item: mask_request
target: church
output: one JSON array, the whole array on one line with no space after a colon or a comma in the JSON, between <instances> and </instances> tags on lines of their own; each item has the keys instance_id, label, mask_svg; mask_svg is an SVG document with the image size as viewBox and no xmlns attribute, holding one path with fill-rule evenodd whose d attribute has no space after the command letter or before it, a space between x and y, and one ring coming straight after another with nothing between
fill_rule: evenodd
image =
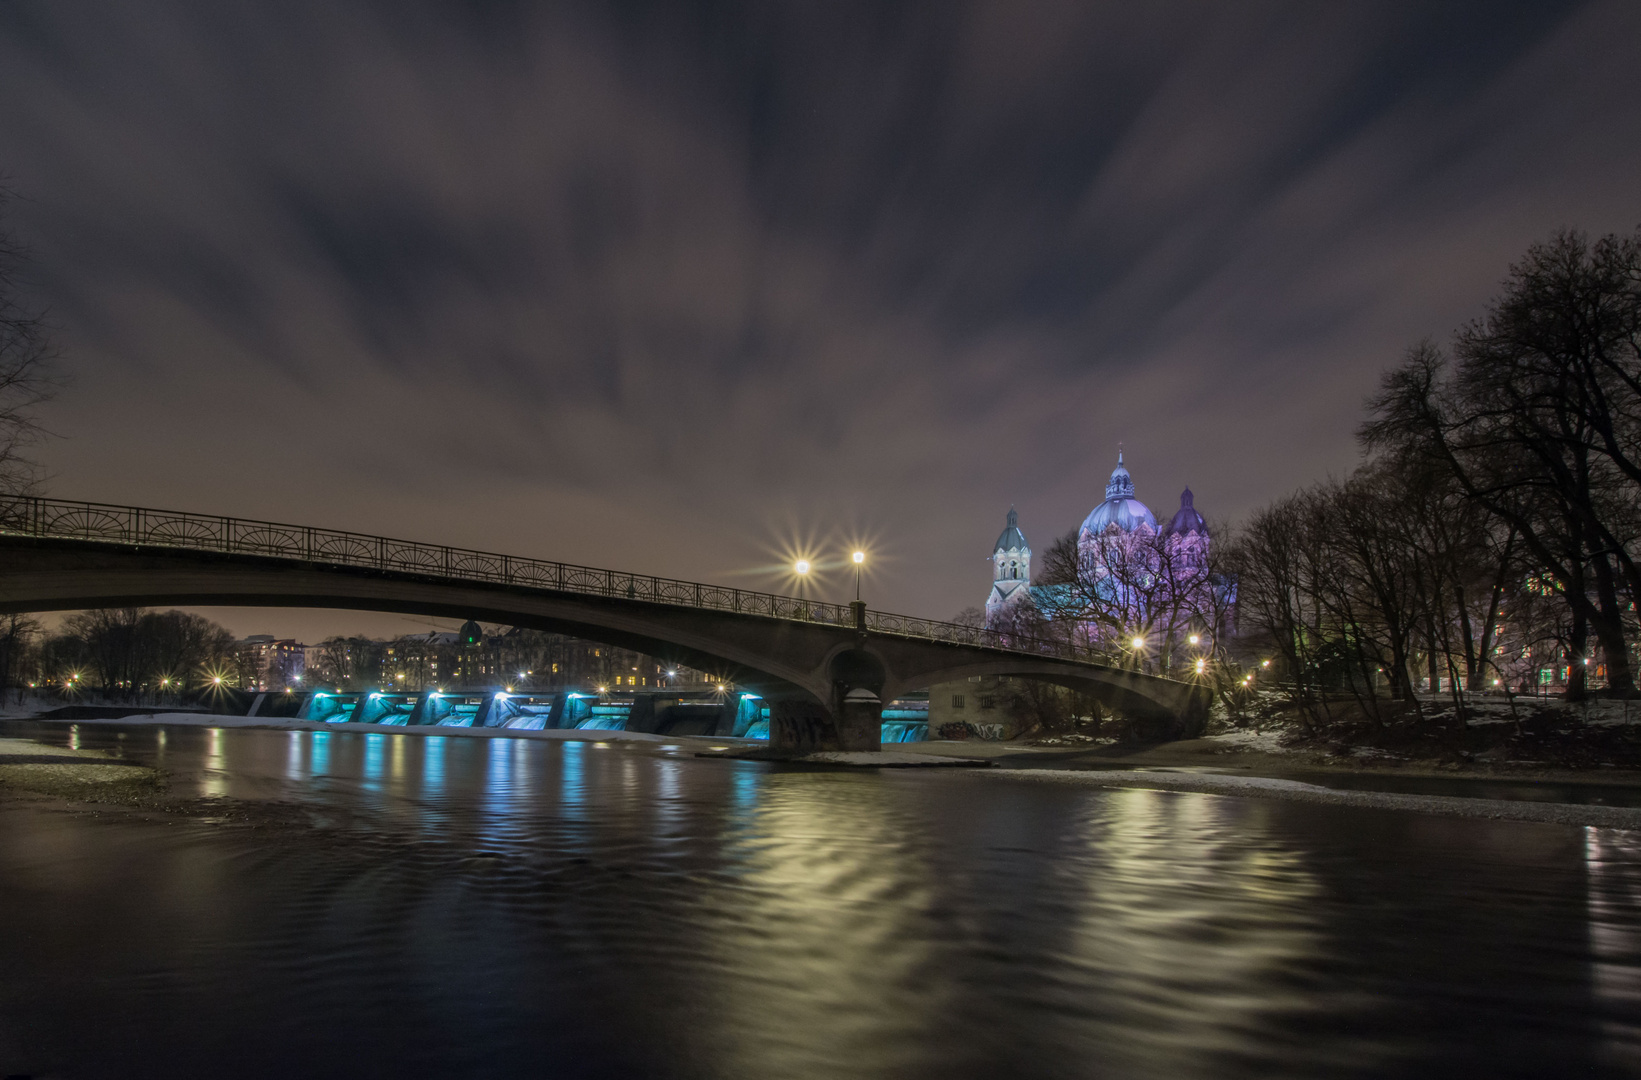
<instances>
[{"instance_id":1,"label":"church","mask_svg":"<svg viewBox=\"0 0 1641 1080\"><path fill-rule=\"evenodd\" d=\"M987 628L1019 632L1024 622L1046 620L1091 645L1144 642L1168 654L1183 636L1193 643L1218 636L1227 597L1225 580L1210 572L1211 535L1189 489L1182 492L1179 510L1162 528L1151 510L1137 498L1134 482L1120 455L1105 490L1105 499L1088 514L1077 534L1076 580L1032 585L1032 552L1013 509L991 555L993 582L984 610Z\"/></svg>"}]
</instances>

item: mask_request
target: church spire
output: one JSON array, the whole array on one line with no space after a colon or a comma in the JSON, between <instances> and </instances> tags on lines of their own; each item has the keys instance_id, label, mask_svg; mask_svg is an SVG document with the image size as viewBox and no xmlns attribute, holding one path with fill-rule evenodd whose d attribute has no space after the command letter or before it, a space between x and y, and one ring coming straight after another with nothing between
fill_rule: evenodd
<instances>
[{"instance_id":1,"label":"church spire","mask_svg":"<svg viewBox=\"0 0 1641 1080\"><path fill-rule=\"evenodd\" d=\"M1018 526L1018 515L1016 510L1011 506L1007 516L1006 526L994 547L993 556L1007 552L1024 552L1029 556L1030 550L1024 537Z\"/></svg>"},{"instance_id":2,"label":"church spire","mask_svg":"<svg viewBox=\"0 0 1641 1080\"><path fill-rule=\"evenodd\" d=\"M1135 490L1132 478L1123 463L1123 453L1120 447L1117 467L1112 473L1106 489L1106 500L1135 498Z\"/></svg>"}]
</instances>

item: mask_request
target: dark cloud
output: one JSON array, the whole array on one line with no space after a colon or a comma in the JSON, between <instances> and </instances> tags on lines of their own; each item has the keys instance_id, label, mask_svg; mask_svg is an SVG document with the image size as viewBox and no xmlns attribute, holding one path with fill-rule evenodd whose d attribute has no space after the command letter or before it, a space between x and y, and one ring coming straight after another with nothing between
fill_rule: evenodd
<instances>
[{"instance_id":1,"label":"dark cloud","mask_svg":"<svg viewBox=\"0 0 1641 1080\"><path fill-rule=\"evenodd\" d=\"M943 616L984 596L984 557L1010 502L1040 547L1099 500L1117 441L1125 443L1142 496L1162 511L1188 482L1206 511L1224 518L1352 462L1359 401L1405 344L1471 317L1523 246L1563 225L1629 230L1641 219L1641 14L1631 3L1091 4L1081 2L510 4L193 2L55 4L22 0L0 8L0 162L28 201L20 215L79 381L50 419L71 437L50 449L57 494L309 521L693 577L742 575L791 532L876 536L886 558L872 594L884 606Z\"/></svg>"}]
</instances>

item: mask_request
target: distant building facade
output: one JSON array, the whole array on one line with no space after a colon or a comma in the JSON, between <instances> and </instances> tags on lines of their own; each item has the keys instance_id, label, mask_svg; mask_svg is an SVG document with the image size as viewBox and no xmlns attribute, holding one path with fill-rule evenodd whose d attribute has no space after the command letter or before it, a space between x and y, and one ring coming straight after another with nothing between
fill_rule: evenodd
<instances>
[{"instance_id":1,"label":"distant building facade","mask_svg":"<svg viewBox=\"0 0 1641 1080\"><path fill-rule=\"evenodd\" d=\"M236 644L236 653L239 669L239 681L242 688L265 691L295 688L301 685L305 671L307 647L293 639L278 639L269 634L250 635Z\"/></svg>"}]
</instances>

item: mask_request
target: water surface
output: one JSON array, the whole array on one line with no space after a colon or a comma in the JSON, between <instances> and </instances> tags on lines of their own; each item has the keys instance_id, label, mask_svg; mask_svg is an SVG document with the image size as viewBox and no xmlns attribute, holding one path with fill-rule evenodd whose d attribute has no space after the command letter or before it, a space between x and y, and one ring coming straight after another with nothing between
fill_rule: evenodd
<instances>
[{"instance_id":1,"label":"water surface","mask_svg":"<svg viewBox=\"0 0 1641 1080\"><path fill-rule=\"evenodd\" d=\"M0 800L0 1072L72 1077L379 1076L931 1077L1618 1076L1641 1069L1641 836L1613 831L1447 818L1186 793L1087 788L970 770L836 771L695 758L683 747L243 729L2 725L48 742L103 747L168 769L189 814L70 807L28 797Z\"/></svg>"}]
</instances>

